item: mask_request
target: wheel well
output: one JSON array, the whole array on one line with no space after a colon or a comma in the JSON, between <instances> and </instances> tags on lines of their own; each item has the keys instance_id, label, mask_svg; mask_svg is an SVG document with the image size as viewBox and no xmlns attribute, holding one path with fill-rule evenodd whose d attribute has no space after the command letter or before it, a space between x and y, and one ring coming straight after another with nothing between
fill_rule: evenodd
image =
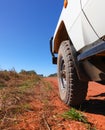
<instances>
[{"instance_id":1,"label":"wheel well","mask_svg":"<svg viewBox=\"0 0 105 130\"><path fill-rule=\"evenodd\" d=\"M59 48L62 41L68 40L69 38L65 25L63 21L62 21L59 27L54 40L54 52L57 53L58 53Z\"/></svg>"},{"instance_id":2,"label":"wheel well","mask_svg":"<svg viewBox=\"0 0 105 130\"><path fill-rule=\"evenodd\" d=\"M88 81L87 76L85 76L85 71L84 71L82 66L77 60L77 53L75 47L74 47L70 38L67 32L64 22L62 21L59 27L55 36L54 43L54 51L53 49L54 53L58 53L59 48L62 42L68 40L69 40L70 43L71 53L73 60L76 70L78 76L80 80L87 81Z\"/></svg>"}]
</instances>

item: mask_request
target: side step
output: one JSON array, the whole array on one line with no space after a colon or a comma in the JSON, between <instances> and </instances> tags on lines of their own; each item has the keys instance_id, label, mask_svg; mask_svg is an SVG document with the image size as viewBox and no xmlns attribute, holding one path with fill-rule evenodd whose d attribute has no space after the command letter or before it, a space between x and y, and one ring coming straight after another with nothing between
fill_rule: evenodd
<instances>
[{"instance_id":1,"label":"side step","mask_svg":"<svg viewBox=\"0 0 105 130\"><path fill-rule=\"evenodd\" d=\"M90 57L98 54L105 53L105 41L101 41L100 44L98 41L98 44L94 44L94 45L89 48L91 49L88 49L83 52L79 55L78 54L77 60L80 61L84 60Z\"/></svg>"}]
</instances>

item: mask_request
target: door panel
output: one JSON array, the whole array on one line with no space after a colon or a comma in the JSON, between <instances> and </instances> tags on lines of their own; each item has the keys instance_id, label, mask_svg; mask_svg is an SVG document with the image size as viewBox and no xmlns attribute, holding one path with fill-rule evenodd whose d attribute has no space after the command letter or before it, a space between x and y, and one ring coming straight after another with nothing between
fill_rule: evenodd
<instances>
[{"instance_id":1,"label":"door panel","mask_svg":"<svg viewBox=\"0 0 105 130\"><path fill-rule=\"evenodd\" d=\"M80 0L81 2L82 9L85 5L85 4L90 0Z\"/></svg>"},{"instance_id":2,"label":"door panel","mask_svg":"<svg viewBox=\"0 0 105 130\"><path fill-rule=\"evenodd\" d=\"M81 0L82 7L88 19L95 31L99 37L103 37L101 36L105 35L105 0Z\"/></svg>"}]
</instances>

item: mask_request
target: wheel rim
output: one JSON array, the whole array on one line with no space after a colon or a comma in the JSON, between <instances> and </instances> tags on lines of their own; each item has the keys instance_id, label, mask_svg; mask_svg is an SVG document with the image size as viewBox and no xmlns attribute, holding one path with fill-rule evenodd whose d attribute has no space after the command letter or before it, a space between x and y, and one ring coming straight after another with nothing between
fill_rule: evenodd
<instances>
[{"instance_id":1,"label":"wheel rim","mask_svg":"<svg viewBox=\"0 0 105 130\"><path fill-rule=\"evenodd\" d=\"M62 92L64 92L66 88L67 84L66 78L66 74L65 63L63 58L62 56L61 60L60 64L61 62L60 67L60 78L61 88Z\"/></svg>"}]
</instances>

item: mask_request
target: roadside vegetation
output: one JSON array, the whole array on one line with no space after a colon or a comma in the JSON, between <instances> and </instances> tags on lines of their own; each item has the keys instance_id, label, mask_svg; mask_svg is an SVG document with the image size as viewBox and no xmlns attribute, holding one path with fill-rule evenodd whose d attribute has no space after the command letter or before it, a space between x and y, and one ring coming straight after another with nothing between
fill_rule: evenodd
<instances>
[{"instance_id":1,"label":"roadside vegetation","mask_svg":"<svg viewBox=\"0 0 105 130\"><path fill-rule=\"evenodd\" d=\"M65 119L78 121L83 123L86 124L87 130L96 130L96 128L92 125L94 124L90 123L86 117L87 116L82 115L84 114L82 113L81 112L76 110L75 108L71 108L71 109L63 113L61 116Z\"/></svg>"},{"instance_id":2,"label":"roadside vegetation","mask_svg":"<svg viewBox=\"0 0 105 130\"><path fill-rule=\"evenodd\" d=\"M35 93L34 90L35 87L39 84L41 84L41 78L38 76L37 76L36 72L32 71L27 71L23 70L19 73L16 72L15 69L13 69L9 71L0 71L0 130L9 128L10 127L18 123L17 116L25 111L30 111L32 109L29 103L30 101L31 103L31 97L33 97Z\"/></svg>"},{"instance_id":3,"label":"roadside vegetation","mask_svg":"<svg viewBox=\"0 0 105 130\"><path fill-rule=\"evenodd\" d=\"M52 83L47 81L44 77L40 76L37 75L35 71L27 71L23 70L19 73L16 72L15 69L13 69L9 71L6 70L0 71L0 130L26 130L30 129L35 130L39 129L42 130L47 130L65 128L65 129L69 126L64 124L67 120L69 122L68 124L73 121L78 122L86 128L86 130L96 130L93 124L89 123L86 117L79 111L73 108L69 108L65 106L64 105L63 103L59 104L59 98L57 94L57 87L52 85ZM78 129L79 130L82 128Z\"/></svg>"},{"instance_id":4,"label":"roadside vegetation","mask_svg":"<svg viewBox=\"0 0 105 130\"><path fill-rule=\"evenodd\" d=\"M57 73L53 73L55 74L51 74L47 77L57 77Z\"/></svg>"}]
</instances>

